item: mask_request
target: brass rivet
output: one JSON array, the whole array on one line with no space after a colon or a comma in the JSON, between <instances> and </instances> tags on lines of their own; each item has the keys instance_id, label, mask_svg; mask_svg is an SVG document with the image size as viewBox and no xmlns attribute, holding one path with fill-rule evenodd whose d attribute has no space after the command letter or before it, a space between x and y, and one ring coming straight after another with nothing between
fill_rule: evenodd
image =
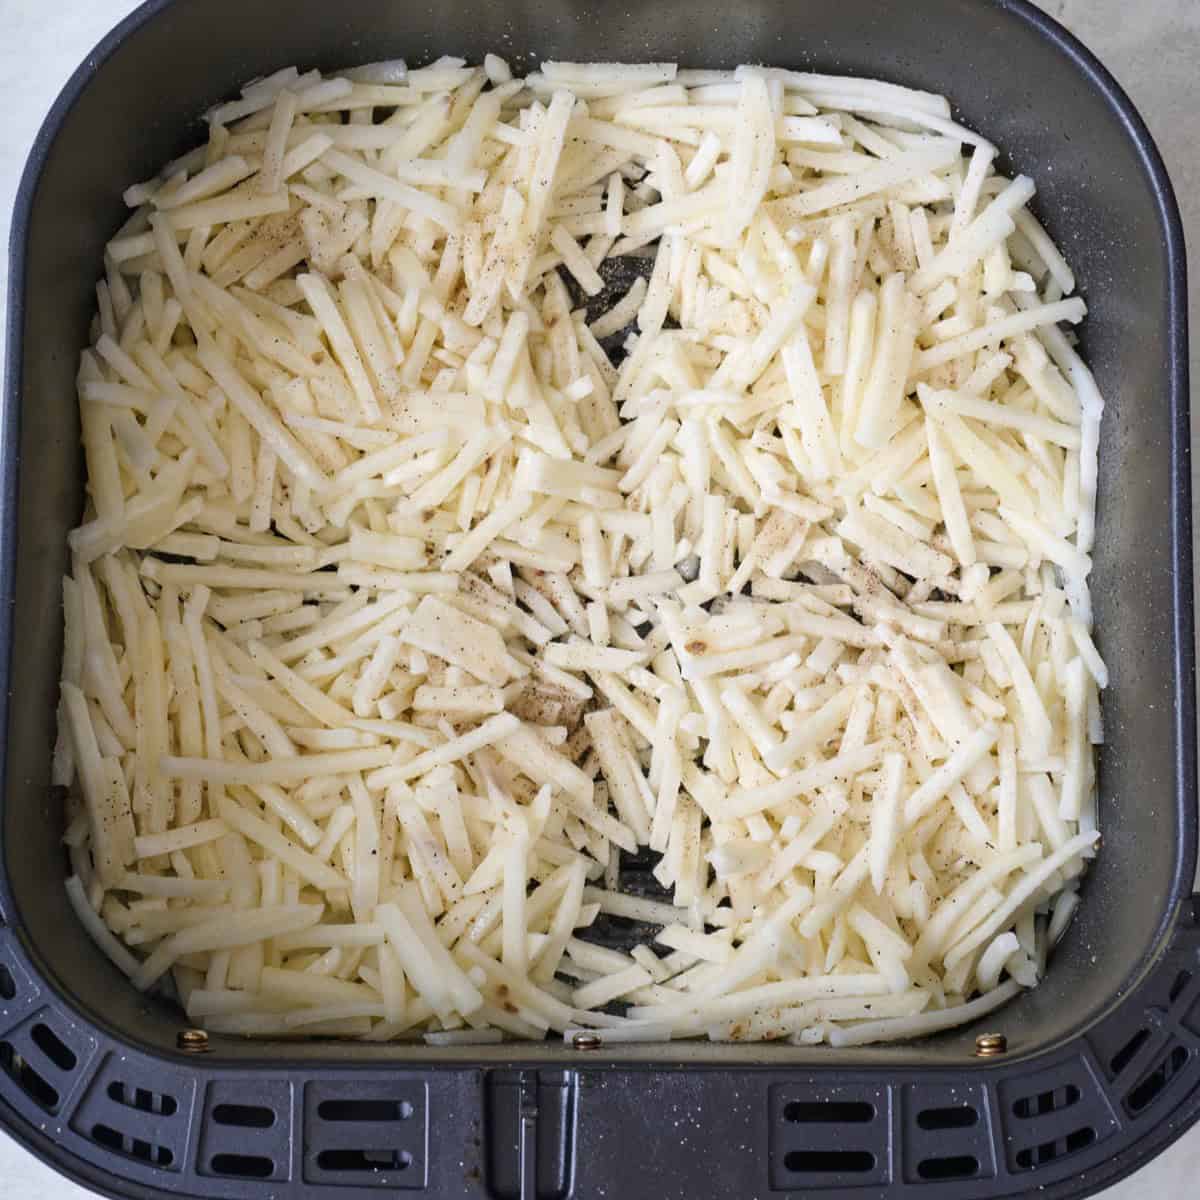
<instances>
[{"instance_id":1,"label":"brass rivet","mask_svg":"<svg viewBox=\"0 0 1200 1200\"><path fill-rule=\"evenodd\" d=\"M177 1037L177 1048L186 1053L199 1054L208 1052L210 1048L208 1033L200 1029L187 1029L179 1033Z\"/></svg>"},{"instance_id":2,"label":"brass rivet","mask_svg":"<svg viewBox=\"0 0 1200 1200\"><path fill-rule=\"evenodd\" d=\"M1007 1039L1005 1035L997 1033L990 1033L977 1036L976 1041L976 1055L980 1057L991 1057L1001 1055L1007 1051Z\"/></svg>"},{"instance_id":3,"label":"brass rivet","mask_svg":"<svg viewBox=\"0 0 1200 1200\"><path fill-rule=\"evenodd\" d=\"M602 1045L602 1039L598 1034L589 1032L579 1032L573 1035L572 1041L572 1045L574 1049L582 1051L587 1051L599 1049Z\"/></svg>"}]
</instances>

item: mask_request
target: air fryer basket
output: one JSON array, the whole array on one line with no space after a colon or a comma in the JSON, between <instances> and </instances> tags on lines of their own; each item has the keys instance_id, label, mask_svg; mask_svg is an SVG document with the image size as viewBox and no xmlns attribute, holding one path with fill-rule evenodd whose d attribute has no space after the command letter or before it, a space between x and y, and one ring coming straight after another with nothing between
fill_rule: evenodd
<instances>
[{"instance_id":1,"label":"air fryer basket","mask_svg":"<svg viewBox=\"0 0 1200 1200\"><path fill-rule=\"evenodd\" d=\"M438 0L151 0L104 40L71 79L43 127L25 173L13 225L0 502L0 643L4 648L0 715L7 724L0 857L0 1125L63 1172L108 1194L141 1197L360 1197L401 1189L448 1196L746 1197L788 1193L837 1197L1086 1195L1137 1167L1200 1116L1200 908L1190 894L1197 837L1184 246L1171 186L1144 125L1111 77L1064 29L1022 0L837 0L660 0L635 6L579 0ZM1108 402L1103 431L1094 601L1100 644L1112 668L1101 769L1102 853L1085 883L1082 906L1042 985L987 1021L1009 1041L1005 1056L974 1058L974 1027L908 1046L843 1051L676 1043L589 1053L557 1044L458 1048L262 1043L214 1038L210 1055L189 1058L176 1049L182 1014L134 992L85 938L63 896L62 804L47 788L61 642L59 582L82 496L73 378L104 242L122 219L121 189L201 137L196 115L248 78L290 63L327 68L396 55L418 62L448 52L479 59L493 49L525 69L540 58L652 60L727 66L746 61L875 75L944 92L1040 186L1040 213L1075 268L1090 309L1082 340Z\"/></svg>"}]
</instances>

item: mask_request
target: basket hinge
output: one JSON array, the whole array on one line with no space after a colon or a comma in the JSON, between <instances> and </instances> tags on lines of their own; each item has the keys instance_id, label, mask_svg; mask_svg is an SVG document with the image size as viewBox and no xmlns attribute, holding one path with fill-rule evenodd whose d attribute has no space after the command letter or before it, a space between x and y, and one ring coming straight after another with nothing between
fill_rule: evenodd
<instances>
[{"instance_id":1,"label":"basket hinge","mask_svg":"<svg viewBox=\"0 0 1200 1200\"><path fill-rule=\"evenodd\" d=\"M485 1085L487 1191L499 1200L565 1200L571 1191L574 1159L576 1073L562 1070L499 1070L490 1072Z\"/></svg>"}]
</instances>

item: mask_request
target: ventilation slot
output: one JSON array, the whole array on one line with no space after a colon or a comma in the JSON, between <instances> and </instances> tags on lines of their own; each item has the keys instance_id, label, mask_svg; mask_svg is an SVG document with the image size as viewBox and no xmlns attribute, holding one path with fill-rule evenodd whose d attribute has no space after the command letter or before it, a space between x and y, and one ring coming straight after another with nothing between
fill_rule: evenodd
<instances>
[{"instance_id":1,"label":"ventilation slot","mask_svg":"<svg viewBox=\"0 0 1200 1200\"><path fill-rule=\"evenodd\" d=\"M78 1061L76 1054L60 1039L48 1025L40 1023L32 1027L31 1037L36 1046L62 1071L67 1072L74 1070Z\"/></svg>"},{"instance_id":2,"label":"ventilation slot","mask_svg":"<svg viewBox=\"0 0 1200 1200\"><path fill-rule=\"evenodd\" d=\"M264 1106L223 1103L215 1106L212 1110L212 1120L220 1125L243 1128L266 1129L272 1127L276 1118L273 1110Z\"/></svg>"},{"instance_id":3,"label":"ventilation slot","mask_svg":"<svg viewBox=\"0 0 1200 1200\"><path fill-rule=\"evenodd\" d=\"M892 1131L893 1119L893 1093L888 1087L853 1084L829 1087L787 1084L770 1088L769 1171L772 1188L780 1192L798 1189L882 1186L890 1182L893 1171ZM941 1146L930 1146L921 1156L947 1151Z\"/></svg>"},{"instance_id":4,"label":"ventilation slot","mask_svg":"<svg viewBox=\"0 0 1200 1200\"><path fill-rule=\"evenodd\" d=\"M331 1080L306 1087L304 1107L305 1176L310 1182L379 1189L407 1189L424 1187L427 1182L426 1145L427 1104L425 1084L379 1079L373 1081ZM544 1094L541 1107L542 1131L547 1133L552 1100ZM497 1185L493 1192L502 1196L505 1190Z\"/></svg>"},{"instance_id":5,"label":"ventilation slot","mask_svg":"<svg viewBox=\"0 0 1200 1200\"><path fill-rule=\"evenodd\" d=\"M167 1147L153 1144L145 1140L131 1137L107 1125L95 1124L92 1128L91 1137L98 1145L132 1159L159 1167L169 1167L173 1160L173 1154Z\"/></svg>"},{"instance_id":6,"label":"ventilation slot","mask_svg":"<svg viewBox=\"0 0 1200 1200\"><path fill-rule=\"evenodd\" d=\"M958 1156L929 1158L920 1162L917 1169L919 1177L924 1180L936 1181L968 1178L974 1176L979 1171L979 1161L972 1155L962 1155Z\"/></svg>"},{"instance_id":7,"label":"ventilation slot","mask_svg":"<svg viewBox=\"0 0 1200 1200\"><path fill-rule=\"evenodd\" d=\"M1192 979L1191 972L1182 969L1176 977L1169 992L1169 1002L1174 1003L1183 993ZM3 994L1 986L0 988L0 995ZM2 979L0 979L0 984L2 984Z\"/></svg>"},{"instance_id":8,"label":"ventilation slot","mask_svg":"<svg viewBox=\"0 0 1200 1200\"><path fill-rule=\"evenodd\" d=\"M1031 1169L1082 1150L1091 1145L1096 1139L1095 1131L1090 1127L1083 1127L1071 1133L1064 1138L1023 1149L1016 1154L1015 1160L1018 1167L1022 1169Z\"/></svg>"},{"instance_id":9,"label":"ventilation slot","mask_svg":"<svg viewBox=\"0 0 1200 1200\"><path fill-rule=\"evenodd\" d=\"M402 1121L412 1117L415 1108L410 1102L384 1099L331 1099L320 1102L317 1108L318 1116L323 1120L331 1122L355 1122L374 1123Z\"/></svg>"},{"instance_id":10,"label":"ventilation slot","mask_svg":"<svg viewBox=\"0 0 1200 1200\"><path fill-rule=\"evenodd\" d=\"M875 1166L875 1156L868 1151L841 1151L823 1150L803 1151L795 1150L787 1153L784 1158L785 1169L797 1173L860 1173L872 1171Z\"/></svg>"},{"instance_id":11,"label":"ventilation slot","mask_svg":"<svg viewBox=\"0 0 1200 1200\"><path fill-rule=\"evenodd\" d=\"M1176 1045L1157 1067L1130 1091L1125 1098L1125 1107L1131 1115L1138 1115L1150 1105L1164 1090L1170 1081L1184 1066L1188 1062L1189 1052L1184 1046Z\"/></svg>"},{"instance_id":12,"label":"ventilation slot","mask_svg":"<svg viewBox=\"0 0 1200 1200\"><path fill-rule=\"evenodd\" d=\"M951 1106L922 1110L917 1117L917 1124L922 1130L933 1131L963 1129L975 1126L979 1120L979 1116L975 1109L969 1106Z\"/></svg>"},{"instance_id":13,"label":"ventilation slot","mask_svg":"<svg viewBox=\"0 0 1200 1200\"><path fill-rule=\"evenodd\" d=\"M60 1098L57 1090L18 1053L10 1042L0 1040L0 1067L28 1097L47 1112L52 1114L56 1111Z\"/></svg>"},{"instance_id":14,"label":"ventilation slot","mask_svg":"<svg viewBox=\"0 0 1200 1200\"><path fill-rule=\"evenodd\" d=\"M7 1002L15 997L16 993L16 985L12 974L8 967L0 963L0 1000Z\"/></svg>"},{"instance_id":15,"label":"ventilation slot","mask_svg":"<svg viewBox=\"0 0 1200 1200\"><path fill-rule=\"evenodd\" d=\"M1048 1114L1066 1109L1078 1102L1081 1097L1080 1089L1072 1083L1062 1087L1042 1092L1034 1096L1021 1097L1013 1103L1013 1112L1018 1118L1027 1119Z\"/></svg>"},{"instance_id":16,"label":"ventilation slot","mask_svg":"<svg viewBox=\"0 0 1200 1200\"><path fill-rule=\"evenodd\" d=\"M299 1139L308 1136L304 1130L293 1130L293 1084L286 1079L272 1078L220 1079L209 1083L204 1096L197 1158L200 1174L230 1179L288 1181L292 1171L293 1135Z\"/></svg>"},{"instance_id":17,"label":"ventilation slot","mask_svg":"<svg viewBox=\"0 0 1200 1200\"><path fill-rule=\"evenodd\" d=\"M319 1152L316 1163L320 1169L328 1171L351 1171L356 1172L402 1170L407 1169L412 1163L412 1155L404 1151L382 1150L333 1149Z\"/></svg>"},{"instance_id":18,"label":"ventilation slot","mask_svg":"<svg viewBox=\"0 0 1200 1200\"><path fill-rule=\"evenodd\" d=\"M174 1116L178 1107L176 1099L171 1095L159 1093L143 1088L135 1087L120 1081L113 1081L106 1087L107 1096L116 1103L135 1110L167 1117Z\"/></svg>"},{"instance_id":19,"label":"ventilation slot","mask_svg":"<svg viewBox=\"0 0 1200 1200\"><path fill-rule=\"evenodd\" d=\"M220 1153L213 1156L208 1166L213 1174L227 1177L253 1179L268 1179L274 1172L274 1161L264 1156Z\"/></svg>"},{"instance_id":20,"label":"ventilation slot","mask_svg":"<svg viewBox=\"0 0 1200 1200\"><path fill-rule=\"evenodd\" d=\"M1110 1062L1111 1073L1118 1077L1134 1058L1138 1052L1150 1038L1150 1030L1142 1029L1132 1036L1126 1044L1114 1054Z\"/></svg>"},{"instance_id":21,"label":"ventilation slot","mask_svg":"<svg viewBox=\"0 0 1200 1200\"><path fill-rule=\"evenodd\" d=\"M875 1107L867 1102L841 1101L794 1101L784 1105L783 1114L785 1121L796 1123L868 1123L875 1118Z\"/></svg>"}]
</instances>

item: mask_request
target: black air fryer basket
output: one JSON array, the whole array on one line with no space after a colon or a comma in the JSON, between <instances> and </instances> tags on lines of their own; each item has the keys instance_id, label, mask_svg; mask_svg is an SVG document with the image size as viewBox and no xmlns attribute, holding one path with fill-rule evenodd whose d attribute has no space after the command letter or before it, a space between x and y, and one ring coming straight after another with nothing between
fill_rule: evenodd
<instances>
[{"instance_id":1,"label":"black air fryer basket","mask_svg":"<svg viewBox=\"0 0 1200 1200\"><path fill-rule=\"evenodd\" d=\"M4 646L0 714L7 725L0 867L0 1126L63 1173L112 1196L345 1199L411 1193L429 1196L680 1198L1086 1196L1135 1169L1200 1117L1200 904L1190 895L1197 839L1184 244L1171 186L1145 126L1115 82L1077 41L1024 0L656 0L639 4L546 0L151 0L101 43L59 96L30 157L14 215L0 497L0 645ZM745 61L877 76L943 92L1039 186L1040 213L1075 269L1090 309L1083 344L1106 398L1094 583L1098 639L1112 670L1100 771L1101 854L1083 885L1083 903L1041 986L975 1026L909 1045L852 1050L676 1043L592 1051L557 1044L457 1047L252 1042L216 1037L203 1057L180 1051L181 1012L135 992L90 943L64 897L63 808L48 786L60 652L60 587L67 531L82 510L82 477L73 376L88 327L104 243L123 219L121 190L201 138L197 115L246 79L292 63L327 68L400 55L417 63L448 52L478 61L493 50L525 70L542 57L732 65ZM1006 1054L976 1057L980 1032L1005 1034Z\"/></svg>"}]
</instances>

